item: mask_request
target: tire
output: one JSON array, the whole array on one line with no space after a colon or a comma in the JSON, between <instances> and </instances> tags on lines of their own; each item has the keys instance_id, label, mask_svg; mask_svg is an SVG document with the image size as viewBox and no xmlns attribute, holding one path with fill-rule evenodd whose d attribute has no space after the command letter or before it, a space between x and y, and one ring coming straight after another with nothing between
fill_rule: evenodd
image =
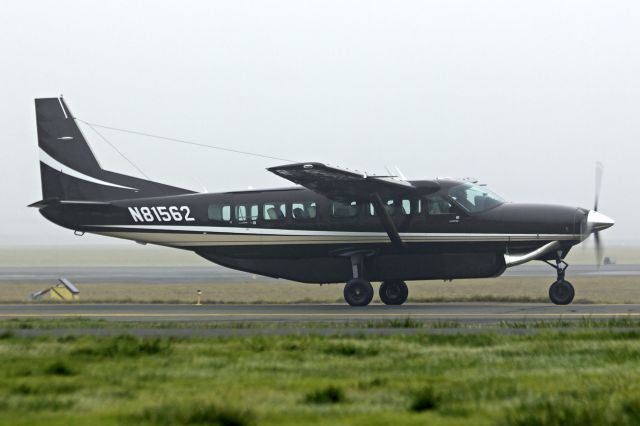
<instances>
[{"instance_id":1,"label":"tire","mask_svg":"<svg viewBox=\"0 0 640 426\"><path fill-rule=\"evenodd\" d=\"M575 295L575 291L572 285L568 281L562 280L558 280L551 285L549 289L549 295L550 299L554 304L559 305L567 305L571 303Z\"/></svg>"},{"instance_id":2,"label":"tire","mask_svg":"<svg viewBox=\"0 0 640 426\"><path fill-rule=\"evenodd\" d=\"M344 286L344 297L347 303L352 306L367 306L372 300L374 293L371 283L363 279L352 279Z\"/></svg>"},{"instance_id":3,"label":"tire","mask_svg":"<svg viewBox=\"0 0 640 426\"><path fill-rule=\"evenodd\" d=\"M386 281L381 283L379 290L379 294L380 298L384 304L389 305L402 305L407 300L408 294L408 287L404 281Z\"/></svg>"}]
</instances>

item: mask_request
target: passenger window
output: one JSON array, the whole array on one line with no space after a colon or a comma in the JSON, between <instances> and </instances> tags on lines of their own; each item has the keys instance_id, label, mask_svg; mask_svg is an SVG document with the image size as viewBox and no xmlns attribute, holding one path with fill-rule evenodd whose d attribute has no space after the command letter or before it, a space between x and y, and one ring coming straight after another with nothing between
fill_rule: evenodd
<instances>
[{"instance_id":1,"label":"passenger window","mask_svg":"<svg viewBox=\"0 0 640 426\"><path fill-rule=\"evenodd\" d=\"M438 195L435 195L424 198L424 202L425 200L426 211L428 215L437 215L454 214L456 213L450 202Z\"/></svg>"},{"instance_id":2,"label":"passenger window","mask_svg":"<svg viewBox=\"0 0 640 426\"><path fill-rule=\"evenodd\" d=\"M396 212L395 200L383 200L383 204L385 208L385 209L390 216L393 216ZM375 216L376 214L374 205L371 202L369 206L370 214L370 215Z\"/></svg>"},{"instance_id":3,"label":"passenger window","mask_svg":"<svg viewBox=\"0 0 640 426\"><path fill-rule=\"evenodd\" d=\"M297 220L302 219L314 219L316 216L316 202L293 202L292 205L292 217Z\"/></svg>"},{"instance_id":4,"label":"passenger window","mask_svg":"<svg viewBox=\"0 0 640 426\"><path fill-rule=\"evenodd\" d=\"M285 219L286 215L286 205L283 203L264 203L263 216L265 220L280 220Z\"/></svg>"},{"instance_id":5,"label":"passenger window","mask_svg":"<svg viewBox=\"0 0 640 426\"><path fill-rule=\"evenodd\" d=\"M227 222L227 223L231 222L231 206L228 205L212 204L208 208L208 219L212 221L223 222Z\"/></svg>"},{"instance_id":6,"label":"passenger window","mask_svg":"<svg viewBox=\"0 0 640 426\"><path fill-rule=\"evenodd\" d=\"M352 201L347 203L337 202L332 202L332 216L338 218L346 218L355 217L357 214L357 205L356 201Z\"/></svg>"},{"instance_id":7,"label":"passenger window","mask_svg":"<svg viewBox=\"0 0 640 426\"><path fill-rule=\"evenodd\" d=\"M247 220L246 206L236 206L236 211L235 209L236 214L236 218L238 222L243 223L241 222L246 222Z\"/></svg>"},{"instance_id":8,"label":"passenger window","mask_svg":"<svg viewBox=\"0 0 640 426\"><path fill-rule=\"evenodd\" d=\"M258 205L239 205L235 207L235 216L238 223L243 224L249 224L247 223L255 224L258 218Z\"/></svg>"},{"instance_id":9,"label":"passenger window","mask_svg":"<svg viewBox=\"0 0 640 426\"><path fill-rule=\"evenodd\" d=\"M403 215L411 215L412 212L411 207L411 200L407 199L403 199L402 201L401 199L401 206L402 206L401 210Z\"/></svg>"}]
</instances>

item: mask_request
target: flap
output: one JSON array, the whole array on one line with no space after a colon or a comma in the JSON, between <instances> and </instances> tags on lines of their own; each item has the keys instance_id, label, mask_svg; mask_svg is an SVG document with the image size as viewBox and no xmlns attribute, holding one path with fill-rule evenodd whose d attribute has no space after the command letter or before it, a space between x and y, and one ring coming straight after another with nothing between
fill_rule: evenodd
<instances>
[{"instance_id":1,"label":"flap","mask_svg":"<svg viewBox=\"0 0 640 426\"><path fill-rule=\"evenodd\" d=\"M370 176L364 173L318 163L298 163L268 168L270 172L332 199L339 200L369 200L371 195L377 193L383 198L391 198L413 193L415 188L411 183L398 179L393 176Z\"/></svg>"}]
</instances>

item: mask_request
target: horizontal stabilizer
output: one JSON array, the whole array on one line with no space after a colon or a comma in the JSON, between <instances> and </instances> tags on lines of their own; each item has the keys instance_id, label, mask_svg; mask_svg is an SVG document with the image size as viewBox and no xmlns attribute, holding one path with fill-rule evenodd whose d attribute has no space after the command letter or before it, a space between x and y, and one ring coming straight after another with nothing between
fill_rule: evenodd
<instances>
[{"instance_id":1,"label":"horizontal stabilizer","mask_svg":"<svg viewBox=\"0 0 640 426\"><path fill-rule=\"evenodd\" d=\"M108 202L97 201L77 200L61 200L58 198L50 198L38 201L27 206L27 207L42 208L53 206L62 205L83 205L100 206L100 205L107 206L112 204Z\"/></svg>"}]
</instances>

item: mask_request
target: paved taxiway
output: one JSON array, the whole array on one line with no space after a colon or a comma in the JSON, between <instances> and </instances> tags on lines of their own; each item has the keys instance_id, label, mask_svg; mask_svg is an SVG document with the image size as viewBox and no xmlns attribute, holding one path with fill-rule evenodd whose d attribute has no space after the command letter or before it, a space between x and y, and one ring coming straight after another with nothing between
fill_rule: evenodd
<instances>
[{"instance_id":1,"label":"paved taxiway","mask_svg":"<svg viewBox=\"0 0 640 426\"><path fill-rule=\"evenodd\" d=\"M0 282L55 282L60 277L66 277L77 283L177 283L186 283L245 282L252 279L252 275L247 273L229 269L212 264L205 266L165 266L85 267L72 266L68 267L48 266L16 267L0 267ZM575 277L640 276L640 265L605 265L600 268L589 265L571 265L568 271L569 276ZM549 266L542 264L530 264L507 269L502 276L509 277L555 277L555 271ZM268 281L273 279L263 277L257 277L262 281Z\"/></svg>"},{"instance_id":2,"label":"paved taxiway","mask_svg":"<svg viewBox=\"0 0 640 426\"><path fill-rule=\"evenodd\" d=\"M591 318L600 319L625 317L640 318L640 304L613 305L591 304L574 304L567 306L557 306L548 304L496 303L464 303L414 304L410 303L402 306L371 305L367 307L356 308L341 304L250 305L177 305L151 304L147 305L107 304L14 304L0 305L0 320L15 318L81 318L102 319L111 321L144 322L154 321L211 322L265 321L280 322L323 322L368 321L411 318L422 321L461 321L467 323L494 323L502 321L514 321Z\"/></svg>"}]
</instances>

